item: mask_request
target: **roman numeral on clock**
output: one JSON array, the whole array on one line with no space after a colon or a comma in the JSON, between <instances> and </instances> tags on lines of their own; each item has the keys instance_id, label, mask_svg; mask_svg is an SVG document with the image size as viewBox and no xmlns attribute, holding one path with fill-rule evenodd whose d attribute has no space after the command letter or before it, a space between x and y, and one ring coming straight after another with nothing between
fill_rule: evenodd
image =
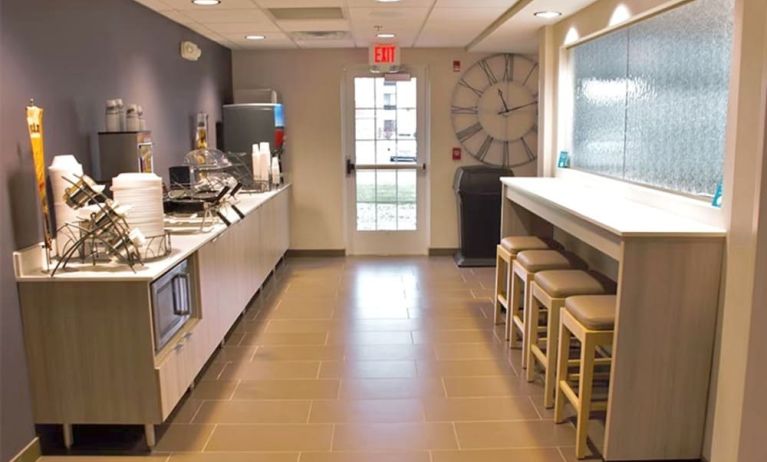
<instances>
[{"instance_id":1,"label":"roman numeral on clock","mask_svg":"<svg viewBox=\"0 0 767 462\"><path fill-rule=\"evenodd\" d=\"M482 126L478 121L476 123L456 133L457 138L462 142L464 142L471 138L482 130Z\"/></svg>"},{"instance_id":2,"label":"roman numeral on clock","mask_svg":"<svg viewBox=\"0 0 767 462\"><path fill-rule=\"evenodd\" d=\"M494 140L494 138L488 135L485 139L480 147L477 152L477 158L480 160L484 160L487 155L492 144Z\"/></svg>"},{"instance_id":3,"label":"roman numeral on clock","mask_svg":"<svg viewBox=\"0 0 767 462\"><path fill-rule=\"evenodd\" d=\"M481 97L483 93L482 91L470 85L466 80L462 78L459 82L458 84L463 87L468 89L475 93L476 95Z\"/></svg>"},{"instance_id":4,"label":"roman numeral on clock","mask_svg":"<svg viewBox=\"0 0 767 462\"><path fill-rule=\"evenodd\" d=\"M479 66L484 72L487 78L490 85L494 85L498 82L487 60L483 60L479 62Z\"/></svg>"},{"instance_id":5,"label":"roman numeral on clock","mask_svg":"<svg viewBox=\"0 0 767 462\"><path fill-rule=\"evenodd\" d=\"M464 107L452 105L451 108L451 113L457 115L478 115L478 107L476 106L468 107Z\"/></svg>"}]
</instances>

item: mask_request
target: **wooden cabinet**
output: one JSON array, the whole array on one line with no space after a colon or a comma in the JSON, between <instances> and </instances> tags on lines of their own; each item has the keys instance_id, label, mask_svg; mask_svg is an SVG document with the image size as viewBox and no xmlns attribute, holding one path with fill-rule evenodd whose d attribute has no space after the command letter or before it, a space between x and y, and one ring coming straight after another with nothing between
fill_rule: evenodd
<instances>
[{"instance_id":1,"label":"wooden cabinet","mask_svg":"<svg viewBox=\"0 0 767 462\"><path fill-rule=\"evenodd\" d=\"M287 249L287 197L290 189L286 187L216 237L205 243L189 257L196 277L194 292L197 306L191 318L160 352L154 350L151 281L112 281L107 278L90 281L69 281L61 279L19 283L25 341L36 422L43 424L63 424L70 429L72 424L142 424L147 426L147 441L153 443L152 425L161 423L168 417L246 306Z\"/></svg>"}]
</instances>

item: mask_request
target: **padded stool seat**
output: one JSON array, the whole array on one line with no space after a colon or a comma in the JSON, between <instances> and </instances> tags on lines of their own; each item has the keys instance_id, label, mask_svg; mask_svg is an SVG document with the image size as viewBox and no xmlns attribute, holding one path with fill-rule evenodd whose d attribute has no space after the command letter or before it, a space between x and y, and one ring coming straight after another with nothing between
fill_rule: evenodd
<instances>
[{"instance_id":1,"label":"padded stool seat","mask_svg":"<svg viewBox=\"0 0 767 462\"><path fill-rule=\"evenodd\" d=\"M514 255L524 250L544 250L549 248L549 244L537 237L533 236L509 236L502 239L500 244L502 248L511 254Z\"/></svg>"},{"instance_id":2,"label":"padded stool seat","mask_svg":"<svg viewBox=\"0 0 767 462\"><path fill-rule=\"evenodd\" d=\"M596 294L609 293L614 291L613 283L602 276L596 273L579 270L552 270L536 273L534 280L538 286L542 289L552 298L565 298L573 295Z\"/></svg>"},{"instance_id":3,"label":"padded stool seat","mask_svg":"<svg viewBox=\"0 0 767 462\"><path fill-rule=\"evenodd\" d=\"M615 321L617 299L615 295L583 295L566 298L565 307L570 314L584 326L591 330L613 330Z\"/></svg>"},{"instance_id":4,"label":"padded stool seat","mask_svg":"<svg viewBox=\"0 0 767 462\"><path fill-rule=\"evenodd\" d=\"M536 273L542 271L570 268L576 268L584 266L581 260L571 254L554 250L526 250L517 254L516 260L527 272Z\"/></svg>"}]
</instances>

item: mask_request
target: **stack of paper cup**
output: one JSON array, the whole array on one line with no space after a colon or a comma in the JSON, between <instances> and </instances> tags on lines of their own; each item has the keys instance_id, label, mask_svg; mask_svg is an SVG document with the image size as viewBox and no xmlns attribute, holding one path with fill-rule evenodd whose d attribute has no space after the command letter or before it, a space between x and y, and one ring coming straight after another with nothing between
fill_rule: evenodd
<instances>
[{"instance_id":1,"label":"stack of paper cup","mask_svg":"<svg viewBox=\"0 0 767 462\"><path fill-rule=\"evenodd\" d=\"M59 229L67 223L73 223L78 221L76 211L67 205L64 199L65 190L73 184L69 182L77 182L83 174L83 168L73 155L59 155L54 157L52 163L48 168L52 191L56 228Z\"/></svg>"},{"instance_id":2,"label":"stack of paper cup","mask_svg":"<svg viewBox=\"0 0 767 462\"><path fill-rule=\"evenodd\" d=\"M269 181L270 167L270 161L271 155L270 146L268 142L261 142L259 146L260 154L260 160L259 164L260 176L263 181Z\"/></svg>"},{"instance_id":3,"label":"stack of paper cup","mask_svg":"<svg viewBox=\"0 0 767 462\"><path fill-rule=\"evenodd\" d=\"M126 220L131 229L138 229L149 238L164 235L164 219L162 185L162 178L152 173L123 173L112 179L112 190L115 201L121 205L130 207L126 215Z\"/></svg>"}]
</instances>

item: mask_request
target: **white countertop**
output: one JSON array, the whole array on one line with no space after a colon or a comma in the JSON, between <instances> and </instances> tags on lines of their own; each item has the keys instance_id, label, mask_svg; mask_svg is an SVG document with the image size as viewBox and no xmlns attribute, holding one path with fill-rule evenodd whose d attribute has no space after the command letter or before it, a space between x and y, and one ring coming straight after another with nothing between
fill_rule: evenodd
<instances>
[{"instance_id":1,"label":"white countertop","mask_svg":"<svg viewBox=\"0 0 767 462\"><path fill-rule=\"evenodd\" d=\"M726 230L677 215L669 211L636 202L597 187L591 187L582 183L560 178L525 178L505 177L500 180L508 188L507 196L520 194L528 198L577 217L620 237L725 237Z\"/></svg>"},{"instance_id":2,"label":"white countertop","mask_svg":"<svg viewBox=\"0 0 767 462\"><path fill-rule=\"evenodd\" d=\"M40 246L34 246L14 253L14 263L16 267L16 282L37 282L60 281L77 282L100 281L129 281L133 282L152 281L162 275L195 252L204 245L224 232L228 228L222 223L217 223L209 232L190 234L172 234L171 239L172 250L170 255L159 260L147 262L142 266L135 266L135 273L126 264L98 264L94 266L89 263L84 264L71 262L66 270L61 269L52 277L43 271L39 264L35 265L29 264L30 261L41 261L39 254ZM290 187L289 183L278 190L263 193L245 194L238 195L239 201L236 205L246 216L277 195ZM227 218L233 223L241 220L232 209L226 213Z\"/></svg>"}]
</instances>

